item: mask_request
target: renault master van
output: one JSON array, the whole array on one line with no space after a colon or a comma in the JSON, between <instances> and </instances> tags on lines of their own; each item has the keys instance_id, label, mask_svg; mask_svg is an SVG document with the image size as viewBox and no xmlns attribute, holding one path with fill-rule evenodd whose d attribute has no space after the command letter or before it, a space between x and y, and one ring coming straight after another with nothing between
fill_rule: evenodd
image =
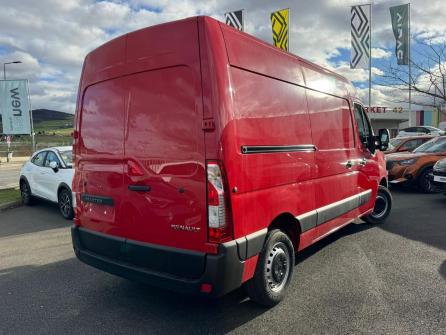
<instances>
[{"instance_id":1,"label":"renault master van","mask_svg":"<svg viewBox=\"0 0 446 335\"><path fill-rule=\"evenodd\" d=\"M384 157L381 151L386 149L389 137L385 129L376 137L353 86L343 77L208 17L196 17L139 30L114 39L88 54L84 63L78 95L74 134L75 174L73 185L77 204L72 235L75 254L83 262L110 273L166 289L217 297L243 286L254 301L270 307L283 299L293 274L296 253L359 218L374 224L382 223L390 213L392 201L389 191Z\"/></svg>"}]
</instances>

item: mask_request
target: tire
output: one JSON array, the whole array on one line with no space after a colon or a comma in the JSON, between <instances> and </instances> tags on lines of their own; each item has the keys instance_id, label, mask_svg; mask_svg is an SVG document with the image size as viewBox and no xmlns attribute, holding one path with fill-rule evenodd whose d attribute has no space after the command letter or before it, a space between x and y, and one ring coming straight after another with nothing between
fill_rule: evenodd
<instances>
[{"instance_id":1,"label":"tire","mask_svg":"<svg viewBox=\"0 0 446 335\"><path fill-rule=\"evenodd\" d=\"M434 193L434 184L433 186L432 181L430 178L430 174L434 173L433 172L433 168L432 167L428 167L423 170L420 174L417 180L418 186L420 190L426 193Z\"/></svg>"},{"instance_id":2,"label":"tire","mask_svg":"<svg viewBox=\"0 0 446 335\"><path fill-rule=\"evenodd\" d=\"M255 272L254 277L244 284L245 291L252 300L257 303L268 307L272 307L282 301L286 294L287 289L292 276L294 266L295 258L294 248L292 242L286 234L276 229L269 232L267 236L262 250L259 256Z\"/></svg>"},{"instance_id":3,"label":"tire","mask_svg":"<svg viewBox=\"0 0 446 335\"><path fill-rule=\"evenodd\" d=\"M60 211L62 215L65 219L69 220L73 219L74 215L74 211L72 205L72 197L71 193L68 189L64 188L63 188L59 191L58 198L58 203Z\"/></svg>"},{"instance_id":4,"label":"tire","mask_svg":"<svg viewBox=\"0 0 446 335\"><path fill-rule=\"evenodd\" d=\"M22 203L27 206L28 206L32 205L33 201L33 199L30 187L27 181L25 180L21 180L20 183L20 188Z\"/></svg>"},{"instance_id":5,"label":"tire","mask_svg":"<svg viewBox=\"0 0 446 335\"><path fill-rule=\"evenodd\" d=\"M390 191L384 186L380 185L377 193L377 197L375 201L375 205L372 213L362 218L366 222L370 224L379 224L384 222L390 214L392 206L392 197Z\"/></svg>"}]
</instances>

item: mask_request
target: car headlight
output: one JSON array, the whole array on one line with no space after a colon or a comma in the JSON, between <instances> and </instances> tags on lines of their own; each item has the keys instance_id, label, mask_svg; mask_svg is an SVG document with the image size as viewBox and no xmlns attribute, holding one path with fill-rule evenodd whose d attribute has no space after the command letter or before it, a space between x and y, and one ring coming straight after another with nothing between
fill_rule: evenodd
<instances>
[{"instance_id":1,"label":"car headlight","mask_svg":"<svg viewBox=\"0 0 446 335\"><path fill-rule=\"evenodd\" d=\"M400 165L407 166L414 164L417 160L416 158L412 158L412 159L403 160L398 162Z\"/></svg>"},{"instance_id":2,"label":"car headlight","mask_svg":"<svg viewBox=\"0 0 446 335\"><path fill-rule=\"evenodd\" d=\"M441 160L437 161L433 168L435 170L446 170L446 160Z\"/></svg>"}]
</instances>

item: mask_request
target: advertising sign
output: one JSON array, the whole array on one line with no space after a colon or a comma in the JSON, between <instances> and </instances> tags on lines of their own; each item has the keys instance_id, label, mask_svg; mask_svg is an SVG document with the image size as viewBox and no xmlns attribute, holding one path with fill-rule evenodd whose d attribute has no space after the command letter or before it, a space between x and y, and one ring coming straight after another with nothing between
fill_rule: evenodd
<instances>
[{"instance_id":1,"label":"advertising sign","mask_svg":"<svg viewBox=\"0 0 446 335\"><path fill-rule=\"evenodd\" d=\"M5 80L0 82L0 112L2 117L3 131L4 134L31 134L30 112L27 80Z\"/></svg>"},{"instance_id":2,"label":"advertising sign","mask_svg":"<svg viewBox=\"0 0 446 335\"><path fill-rule=\"evenodd\" d=\"M409 4L390 7L391 18L392 26L394 34L396 41L395 53L397 58L398 65L409 65Z\"/></svg>"}]
</instances>

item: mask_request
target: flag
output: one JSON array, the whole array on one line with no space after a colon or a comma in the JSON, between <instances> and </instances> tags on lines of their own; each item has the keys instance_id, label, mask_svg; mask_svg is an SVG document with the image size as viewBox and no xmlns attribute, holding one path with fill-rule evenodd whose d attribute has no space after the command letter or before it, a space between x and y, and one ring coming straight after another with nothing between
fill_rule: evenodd
<instances>
[{"instance_id":1,"label":"flag","mask_svg":"<svg viewBox=\"0 0 446 335\"><path fill-rule=\"evenodd\" d=\"M397 58L398 65L409 65L409 3L404 5L395 6L389 8L390 12L393 31L396 41L395 53Z\"/></svg>"},{"instance_id":2,"label":"flag","mask_svg":"<svg viewBox=\"0 0 446 335\"><path fill-rule=\"evenodd\" d=\"M289 9L284 9L271 13L271 17L272 30L274 45L279 48L288 51L289 45Z\"/></svg>"},{"instance_id":3,"label":"flag","mask_svg":"<svg viewBox=\"0 0 446 335\"><path fill-rule=\"evenodd\" d=\"M350 67L353 69L369 69L370 49L370 15L371 5L368 10L363 9L364 6L352 6L351 9L351 52Z\"/></svg>"},{"instance_id":4,"label":"flag","mask_svg":"<svg viewBox=\"0 0 446 335\"><path fill-rule=\"evenodd\" d=\"M0 82L0 112L2 117L3 133L10 135L13 134L31 134L30 112L27 80L5 80Z\"/></svg>"},{"instance_id":5,"label":"flag","mask_svg":"<svg viewBox=\"0 0 446 335\"><path fill-rule=\"evenodd\" d=\"M226 24L235 28L241 31L244 31L244 27L243 10L239 10L237 11L229 12L225 13L225 20Z\"/></svg>"}]
</instances>

